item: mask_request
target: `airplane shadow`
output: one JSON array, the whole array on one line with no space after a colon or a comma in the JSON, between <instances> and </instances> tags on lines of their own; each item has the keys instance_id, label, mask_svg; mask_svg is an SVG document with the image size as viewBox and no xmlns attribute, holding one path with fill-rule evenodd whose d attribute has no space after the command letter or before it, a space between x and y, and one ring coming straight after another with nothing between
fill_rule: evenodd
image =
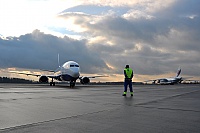
<instances>
[{"instance_id":1,"label":"airplane shadow","mask_svg":"<svg viewBox=\"0 0 200 133\"><path fill-rule=\"evenodd\" d=\"M65 84L58 84L54 86L60 88L70 89L77 90L75 89L80 89L84 86L79 87L81 86L76 86L72 88L68 85L67 84L63 85Z\"/></svg>"},{"instance_id":2,"label":"airplane shadow","mask_svg":"<svg viewBox=\"0 0 200 133\"><path fill-rule=\"evenodd\" d=\"M38 84L38 86L42 86L46 88L46 87L51 88L58 88L71 89L80 89L84 87L85 86L76 86L72 88L68 85L70 84L56 84L55 86L51 86L48 84Z\"/></svg>"}]
</instances>

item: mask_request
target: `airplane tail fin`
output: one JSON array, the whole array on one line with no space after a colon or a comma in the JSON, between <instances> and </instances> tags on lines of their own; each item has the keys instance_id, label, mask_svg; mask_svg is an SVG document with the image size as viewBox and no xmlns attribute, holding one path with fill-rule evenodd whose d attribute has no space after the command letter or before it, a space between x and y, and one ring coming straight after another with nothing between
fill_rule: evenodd
<instances>
[{"instance_id":1,"label":"airplane tail fin","mask_svg":"<svg viewBox=\"0 0 200 133\"><path fill-rule=\"evenodd\" d=\"M60 62L60 57L58 52L58 67L55 71L54 69L54 73L60 70L61 69Z\"/></svg>"},{"instance_id":2,"label":"airplane tail fin","mask_svg":"<svg viewBox=\"0 0 200 133\"><path fill-rule=\"evenodd\" d=\"M58 65L59 67L55 70L51 70L41 69L39 69L43 71L54 72L54 73L60 70L61 68L60 64L60 60L59 53L58 54Z\"/></svg>"},{"instance_id":3,"label":"airplane tail fin","mask_svg":"<svg viewBox=\"0 0 200 133\"><path fill-rule=\"evenodd\" d=\"M179 69L178 69L176 77L178 77L181 73L181 68L179 66Z\"/></svg>"}]
</instances>

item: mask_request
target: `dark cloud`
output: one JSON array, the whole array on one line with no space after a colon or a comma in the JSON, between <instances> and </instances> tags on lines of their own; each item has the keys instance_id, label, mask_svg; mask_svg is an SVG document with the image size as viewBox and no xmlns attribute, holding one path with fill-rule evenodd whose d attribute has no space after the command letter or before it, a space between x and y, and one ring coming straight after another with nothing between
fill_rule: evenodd
<instances>
[{"instance_id":1,"label":"dark cloud","mask_svg":"<svg viewBox=\"0 0 200 133\"><path fill-rule=\"evenodd\" d=\"M79 41L69 38L70 37L59 38L55 36L46 34L43 33L38 30L36 30L29 34L23 35L19 37L7 38L6 40L0 39L0 47L1 51L0 56L0 67L16 67L20 68L41 69L49 69L53 70L57 68L58 67L57 60L57 55L59 52L60 56L60 63L63 63L67 61L72 60L77 61L82 66L81 68L82 72L89 73L98 73L103 71L100 69L106 69L108 68L103 60L97 53L88 49L86 45L86 41L84 40Z\"/></svg>"}]
</instances>

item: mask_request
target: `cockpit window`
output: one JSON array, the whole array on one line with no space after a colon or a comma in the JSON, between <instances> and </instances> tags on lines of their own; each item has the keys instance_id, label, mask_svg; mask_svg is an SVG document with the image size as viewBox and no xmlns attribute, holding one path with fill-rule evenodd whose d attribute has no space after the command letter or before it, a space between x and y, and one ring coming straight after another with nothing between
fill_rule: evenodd
<instances>
[{"instance_id":1,"label":"cockpit window","mask_svg":"<svg viewBox=\"0 0 200 133\"><path fill-rule=\"evenodd\" d=\"M77 65L70 65L70 67L80 67Z\"/></svg>"}]
</instances>

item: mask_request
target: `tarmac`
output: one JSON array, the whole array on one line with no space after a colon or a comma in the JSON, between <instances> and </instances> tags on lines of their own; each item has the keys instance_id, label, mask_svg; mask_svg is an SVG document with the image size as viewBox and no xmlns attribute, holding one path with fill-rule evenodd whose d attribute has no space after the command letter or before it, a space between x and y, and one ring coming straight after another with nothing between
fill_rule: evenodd
<instances>
[{"instance_id":1,"label":"tarmac","mask_svg":"<svg viewBox=\"0 0 200 133\"><path fill-rule=\"evenodd\" d=\"M123 90L123 86L117 85L79 85L72 89L68 87L68 84L54 86L34 84L0 84L0 132L5 133L75 133L200 133L200 85L150 85L134 85L134 95L132 98L129 92L126 97L122 97Z\"/></svg>"}]
</instances>

